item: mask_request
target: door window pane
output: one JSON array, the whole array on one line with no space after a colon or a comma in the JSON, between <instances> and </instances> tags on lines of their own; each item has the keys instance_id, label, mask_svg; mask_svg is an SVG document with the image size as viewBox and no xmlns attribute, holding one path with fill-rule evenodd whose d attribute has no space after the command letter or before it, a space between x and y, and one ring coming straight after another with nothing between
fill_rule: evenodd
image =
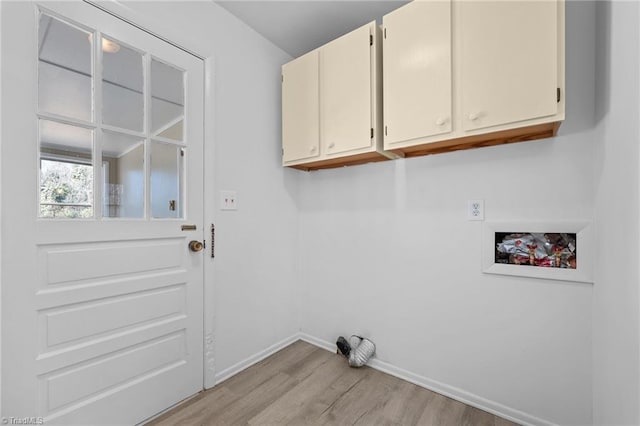
<instances>
[{"instance_id":1,"label":"door window pane","mask_svg":"<svg viewBox=\"0 0 640 426\"><path fill-rule=\"evenodd\" d=\"M102 120L104 124L136 131L143 131L144 115L144 94L143 57L140 52L124 46L110 38L102 37L101 44L103 62L102 79L102 91L103 95L102 112Z\"/></svg>"},{"instance_id":2,"label":"door window pane","mask_svg":"<svg viewBox=\"0 0 640 426\"><path fill-rule=\"evenodd\" d=\"M45 14L41 14L39 22L38 101L40 111L87 121L92 121L92 34Z\"/></svg>"},{"instance_id":3,"label":"door window pane","mask_svg":"<svg viewBox=\"0 0 640 426\"><path fill-rule=\"evenodd\" d=\"M113 132L103 131L102 136L103 203L103 217L138 218L144 218L144 139Z\"/></svg>"},{"instance_id":4,"label":"door window pane","mask_svg":"<svg viewBox=\"0 0 640 426\"><path fill-rule=\"evenodd\" d=\"M93 162L92 157L93 131L88 129L47 120L40 120L40 217L51 218L89 218L93 216Z\"/></svg>"},{"instance_id":5,"label":"door window pane","mask_svg":"<svg viewBox=\"0 0 640 426\"><path fill-rule=\"evenodd\" d=\"M154 59L151 62L151 93L152 97L151 114L151 130L152 136L167 138L180 141L183 140L184 110L184 72Z\"/></svg>"},{"instance_id":6,"label":"door window pane","mask_svg":"<svg viewBox=\"0 0 640 426\"><path fill-rule=\"evenodd\" d=\"M182 200L184 163L185 149L175 145L153 142L151 148L151 213L153 218L181 218L183 214Z\"/></svg>"}]
</instances>

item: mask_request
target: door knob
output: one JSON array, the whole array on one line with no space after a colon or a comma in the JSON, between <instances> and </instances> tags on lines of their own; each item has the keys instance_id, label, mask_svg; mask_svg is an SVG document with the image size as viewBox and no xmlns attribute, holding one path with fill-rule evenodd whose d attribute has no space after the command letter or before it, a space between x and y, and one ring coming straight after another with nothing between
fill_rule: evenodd
<instances>
[{"instance_id":1,"label":"door knob","mask_svg":"<svg viewBox=\"0 0 640 426\"><path fill-rule=\"evenodd\" d=\"M199 252L203 250L204 246L202 242L195 240L193 240L189 242L188 246L191 252Z\"/></svg>"}]
</instances>

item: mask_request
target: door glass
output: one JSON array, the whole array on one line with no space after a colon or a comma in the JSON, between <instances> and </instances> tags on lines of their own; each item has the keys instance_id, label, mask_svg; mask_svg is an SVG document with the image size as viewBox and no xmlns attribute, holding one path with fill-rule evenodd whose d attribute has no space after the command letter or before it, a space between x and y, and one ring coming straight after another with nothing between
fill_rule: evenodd
<instances>
[{"instance_id":1,"label":"door glass","mask_svg":"<svg viewBox=\"0 0 640 426\"><path fill-rule=\"evenodd\" d=\"M140 52L124 46L118 42L102 36L101 45L103 65L102 74L102 92L103 96L102 109L102 120L104 124L141 132L143 128L144 116L144 94L143 57Z\"/></svg>"},{"instance_id":2,"label":"door glass","mask_svg":"<svg viewBox=\"0 0 640 426\"><path fill-rule=\"evenodd\" d=\"M183 214L182 201L184 164L185 148L175 145L156 142L152 142L151 149L151 213L153 218L181 218Z\"/></svg>"},{"instance_id":3,"label":"door glass","mask_svg":"<svg viewBox=\"0 0 640 426\"><path fill-rule=\"evenodd\" d=\"M152 57L148 53L101 33L102 28L90 29L41 13L39 17L39 63L38 86L40 137L40 217L71 218L95 218L94 196L99 203L102 218L183 218L185 200L184 139L186 72ZM100 153L94 151L94 137L99 137ZM96 105L96 84L99 91L101 105ZM93 111L101 113L97 121ZM94 175L99 186L94 188Z\"/></svg>"},{"instance_id":4,"label":"door glass","mask_svg":"<svg viewBox=\"0 0 640 426\"><path fill-rule=\"evenodd\" d=\"M92 121L92 34L45 14L41 14L39 24L38 99L40 111L86 121Z\"/></svg>"},{"instance_id":5,"label":"door glass","mask_svg":"<svg viewBox=\"0 0 640 426\"><path fill-rule=\"evenodd\" d=\"M184 72L154 59L151 62L151 93L152 99L151 112L151 131L153 137L161 137L179 141L183 140L184 112Z\"/></svg>"},{"instance_id":6,"label":"door glass","mask_svg":"<svg viewBox=\"0 0 640 426\"><path fill-rule=\"evenodd\" d=\"M144 139L114 132L102 131L102 161L103 183L103 217L138 218L144 218Z\"/></svg>"},{"instance_id":7,"label":"door glass","mask_svg":"<svg viewBox=\"0 0 640 426\"><path fill-rule=\"evenodd\" d=\"M93 216L93 161L92 157L93 131L88 129L47 120L40 120L40 217L51 218L89 218Z\"/></svg>"}]
</instances>

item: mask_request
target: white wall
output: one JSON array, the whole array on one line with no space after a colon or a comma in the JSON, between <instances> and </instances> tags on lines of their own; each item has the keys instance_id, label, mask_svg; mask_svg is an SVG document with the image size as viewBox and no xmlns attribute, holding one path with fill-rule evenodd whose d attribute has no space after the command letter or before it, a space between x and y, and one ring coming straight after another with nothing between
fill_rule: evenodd
<instances>
[{"instance_id":1,"label":"white wall","mask_svg":"<svg viewBox=\"0 0 640 426\"><path fill-rule=\"evenodd\" d=\"M532 423L590 424L592 395L592 285L481 274L481 223L466 221L466 200L484 198L487 221L550 221L591 219L594 205L593 180L594 146L595 4L591 2L567 3L567 119L554 139L309 173L300 173L300 226L302 332L331 343L340 335L361 333L377 343L377 358L423 378L424 383L440 383L442 390Z\"/></svg>"},{"instance_id":2,"label":"white wall","mask_svg":"<svg viewBox=\"0 0 640 426\"><path fill-rule=\"evenodd\" d=\"M226 11L210 1L122 2L123 6L107 2L104 6L119 13L135 16L136 22L204 56L212 56L214 64L213 138L206 140L206 149L215 149L214 164L206 164L207 170L214 170L213 186L209 185L206 200L217 199L220 189L237 190L240 210L234 212L215 211L207 220L216 224L216 257L214 261L214 280L205 284L214 287L215 313L215 366L217 372L221 372L276 343L293 335L298 331L297 308L295 301L297 252L297 213L294 197L297 190L297 173L280 168L280 65L291 59L288 55L263 38Z\"/></svg>"},{"instance_id":3,"label":"white wall","mask_svg":"<svg viewBox=\"0 0 640 426\"><path fill-rule=\"evenodd\" d=\"M640 406L639 291L639 202L639 117L640 34L639 30L640 8L637 2L610 1L598 3L598 57L597 116L598 122L595 165L596 217L596 230L599 244L596 260L593 313L594 391L594 423L600 425L640 425Z\"/></svg>"}]
</instances>

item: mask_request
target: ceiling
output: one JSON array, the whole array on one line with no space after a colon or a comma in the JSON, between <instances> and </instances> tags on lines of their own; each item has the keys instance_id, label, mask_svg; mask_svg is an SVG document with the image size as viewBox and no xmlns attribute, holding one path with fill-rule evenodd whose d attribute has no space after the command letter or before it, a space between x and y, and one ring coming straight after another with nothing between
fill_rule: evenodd
<instances>
[{"instance_id":1,"label":"ceiling","mask_svg":"<svg viewBox=\"0 0 640 426\"><path fill-rule=\"evenodd\" d=\"M369 22L376 20L380 23L382 16L408 2L404 0L381 1L317 0L300 0L278 1L264 0L260 1L252 0L222 0L216 2L277 46L292 56L297 57L318 47Z\"/></svg>"}]
</instances>

